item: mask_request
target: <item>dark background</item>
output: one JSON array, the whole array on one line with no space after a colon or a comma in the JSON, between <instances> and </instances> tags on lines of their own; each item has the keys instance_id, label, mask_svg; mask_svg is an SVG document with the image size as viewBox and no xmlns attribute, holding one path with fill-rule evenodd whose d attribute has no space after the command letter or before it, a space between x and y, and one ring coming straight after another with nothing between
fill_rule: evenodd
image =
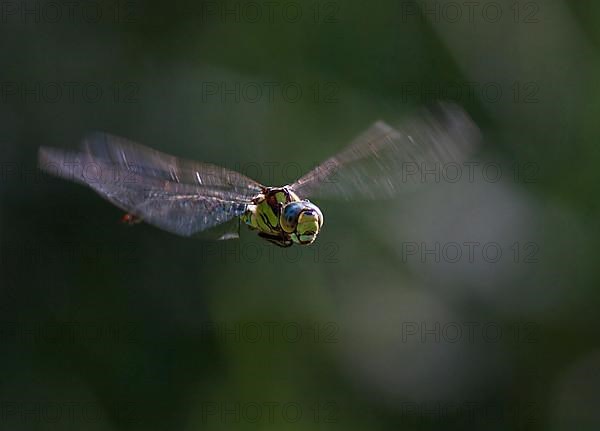
<instances>
[{"instance_id":1,"label":"dark background","mask_svg":"<svg viewBox=\"0 0 600 431\"><path fill-rule=\"evenodd\" d=\"M86 2L0 1L0 265L0 429L180 430L213 429L341 429L395 430L474 429L591 430L599 428L600 355L598 333L599 116L600 112L598 5L591 1L480 2L470 8L461 2L347 1L279 2ZM86 131L103 130L179 156L220 164L272 185L288 183L339 149L377 118L393 122L437 98L454 100L467 110L483 130L484 144L475 159L472 178L464 170L458 183L443 180L419 194L382 202L319 202L326 222L315 246L279 250L244 230L240 241L215 243L180 238L145 225L130 228L117 223L122 213L84 187L40 174L35 167L39 145L74 149Z\"/></svg>"}]
</instances>

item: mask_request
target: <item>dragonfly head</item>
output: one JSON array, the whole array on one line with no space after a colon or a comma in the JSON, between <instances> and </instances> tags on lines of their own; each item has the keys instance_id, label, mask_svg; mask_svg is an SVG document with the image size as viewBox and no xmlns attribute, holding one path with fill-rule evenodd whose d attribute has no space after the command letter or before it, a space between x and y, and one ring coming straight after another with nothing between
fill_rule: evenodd
<instances>
[{"instance_id":1,"label":"dragonfly head","mask_svg":"<svg viewBox=\"0 0 600 431\"><path fill-rule=\"evenodd\" d=\"M315 205L307 201L297 201L286 204L281 211L280 220L280 225L284 231L290 234L292 241L298 244L305 245L313 243L316 238L323 223L323 215L319 208Z\"/></svg>"}]
</instances>

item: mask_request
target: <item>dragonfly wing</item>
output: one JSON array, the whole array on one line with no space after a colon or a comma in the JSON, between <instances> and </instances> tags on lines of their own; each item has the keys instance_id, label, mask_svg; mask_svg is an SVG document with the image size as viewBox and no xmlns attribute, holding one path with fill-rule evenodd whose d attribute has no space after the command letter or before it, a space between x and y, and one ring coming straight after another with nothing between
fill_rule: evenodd
<instances>
[{"instance_id":1,"label":"dragonfly wing","mask_svg":"<svg viewBox=\"0 0 600 431\"><path fill-rule=\"evenodd\" d=\"M149 177L171 182L194 185L213 194L221 193L221 197L245 195L250 198L260 193L263 187L253 180L237 172L215 165L188 160L169 155L141 145L123 138L103 133L96 132L88 135L82 143L83 152L87 154L94 160L98 159L109 162L113 165L128 172L134 173L143 177Z\"/></svg>"},{"instance_id":2,"label":"dragonfly wing","mask_svg":"<svg viewBox=\"0 0 600 431\"><path fill-rule=\"evenodd\" d=\"M224 223L220 224L208 229L198 233L193 237L196 238L206 240L213 240L222 241L226 240L239 239L241 226L241 221L239 217L235 217L230 220Z\"/></svg>"},{"instance_id":3,"label":"dragonfly wing","mask_svg":"<svg viewBox=\"0 0 600 431\"><path fill-rule=\"evenodd\" d=\"M74 153L48 148L41 148L39 152L39 162L41 169L58 176L89 186L106 199L122 209L162 229L183 236L188 236L228 221L244 212L255 193L257 186L259 191L261 186L249 179L244 188L242 175L225 169L201 164L187 165L194 162L183 162L179 164L180 159L174 159L175 171L184 178L182 171L199 179L195 185L171 180L164 178L169 169L162 154L154 159L146 156L154 154L149 150L138 145L139 153L145 156L134 160L144 163L129 164L115 159L97 151L78 152ZM114 152L119 146L113 142L107 148ZM205 176L204 166L208 166L209 175Z\"/></svg>"},{"instance_id":4,"label":"dragonfly wing","mask_svg":"<svg viewBox=\"0 0 600 431\"><path fill-rule=\"evenodd\" d=\"M143 202L134 209L143 220L167 231L184 236L190 236L202 231L209 229L227 222L234 218L243 214L247 208L246 203L229 201L192 195L172 195L165 191L152 192L143 198Z\"/></svg>"},{"instance_id":5,"label":"dragonfly wing","mask_svg":"<svg viewBox=\"0 0 600 431\"><path fill-rule=\"evenodd\" d=\"M435 176L420 175L425 168L429 172L434 168L438 172L446 167L446 164L465 161L477 145L480 139L479 129L462 108L450 103L439 103L424 112L406 120L397 127L393 127L382 121L378 121L351 142L349 146L317 167L290 186L300 196L349 199L354 198L365 198L369 199L388 198L412 189L415 184L424 182L422 178L435 181Z\"/></svg>"}]
</instances>

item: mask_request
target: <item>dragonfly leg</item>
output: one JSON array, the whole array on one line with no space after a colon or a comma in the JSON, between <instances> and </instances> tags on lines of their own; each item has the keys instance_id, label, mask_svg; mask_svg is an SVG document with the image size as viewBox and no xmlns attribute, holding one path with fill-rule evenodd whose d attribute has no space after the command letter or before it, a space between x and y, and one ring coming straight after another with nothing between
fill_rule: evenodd
<instances>
[{"instance_id":1,"label":"dragonfly leg","mask_svg":"<svg viewBox=\"0 0 600 431\"><path fill-rule=\"evenodd\" d=\"M139 223L143 220L142 219L132 214L128 213L127 213L122 216L120 220L121 222L122 223L130 225L134 225Z\"/></svg>"},{"instance_id":2,"label":"dragonfly leg","mask_svg":"<svg viewBox=\"0 0 600 431\"><path fill-rule=\"evenodd\" d=\"M272 235L262 232L258 232L258 236L265 239L270 242L278 246L285 248L290 247L293 243L293 241L280 235Z\"/></svg>"}]
</instances>

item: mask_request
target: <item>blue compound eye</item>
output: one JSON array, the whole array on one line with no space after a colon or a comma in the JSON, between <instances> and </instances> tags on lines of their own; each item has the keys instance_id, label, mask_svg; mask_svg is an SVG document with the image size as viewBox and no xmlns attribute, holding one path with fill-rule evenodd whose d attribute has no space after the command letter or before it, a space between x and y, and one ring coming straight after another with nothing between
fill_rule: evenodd
<instances>
[{"instance_id":1,"label":"blue compound eye","mask_svg":"<svg viewBox=\"0 0 600 431\"><path fill-rule=\"evenodd\" d=\"M318 222L320 228L321 227L323 223L323 215L321 211L317 206L313 204L308 201L306 201L305 209L304 214L309 215L313 217L318 218Z\"/></svg>"},{"instance_id":2,"label":"blue compound eye","mask_svg":"<svg viewBox=\"0 0 600 431\"><path fill-rule=\"evenodd\" d=\"M292 220L298 217L298 216L304 207L303 203L298 202L294 202L289 204L284 207L284 217L288 220Z\"/></svg>"},{"instance_id":3,"label":"blue compound eye","mask_svg":"<svg viewBox=\"0 0 600 431\"><path fill-rule=\"evenodd\" d=\"M305 209L305 205L300 202L292 202L285 205L281 214L280 224L283 230L289 233L293 232L295 230L298 220L298 218L302 210Z\"/></svg>"}]
</instances>

